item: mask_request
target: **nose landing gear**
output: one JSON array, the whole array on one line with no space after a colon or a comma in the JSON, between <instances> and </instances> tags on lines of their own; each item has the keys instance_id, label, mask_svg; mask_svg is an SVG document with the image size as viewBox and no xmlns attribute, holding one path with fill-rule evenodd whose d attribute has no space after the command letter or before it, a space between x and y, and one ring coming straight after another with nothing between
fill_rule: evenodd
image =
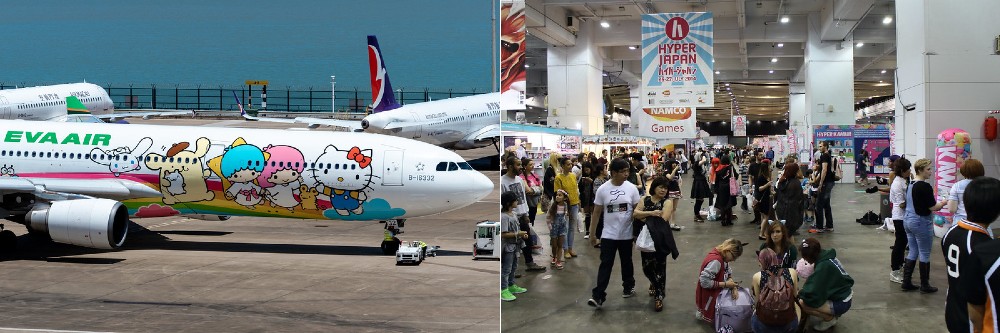
<instances>
[{"instance_id":1,"label":"nose landing gear","mask_svg":"<svg viewBox=\"0 0 1000 333\"><path fill-rule=\"evenodd\" d=\"M382 251L383 255L395 255L401 244L401 240L395 236L404 232L402 230L405 220L406 219L393 219L381 222L386 224L385 225L384 237L380 247Z\"/></svg>"}]
</instances>

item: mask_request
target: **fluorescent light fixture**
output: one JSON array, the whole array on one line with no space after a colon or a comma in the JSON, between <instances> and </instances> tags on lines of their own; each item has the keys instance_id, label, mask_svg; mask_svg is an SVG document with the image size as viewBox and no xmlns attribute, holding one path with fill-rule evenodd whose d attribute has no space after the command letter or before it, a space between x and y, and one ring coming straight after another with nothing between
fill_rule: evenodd
<instances>
[{"instance_id":1,"label":"fluorescent light fixture","mask_svg":"<svg viewBox=\"0 0 1000 333\"><path fill-rule=\"evenodd\" d=\"M856 47L860 47L864 46L864 43L862 42L858 42L857 44L856 42Z\"/></svg>"},{"instance_id":2,"label":"fluorescent light fixture","mask_svg":"<svg viewBox=\"0 0 1000 333\"><path fill-rule=\"evenodd\" d=\"M610 23L608 21L604 20L603 19L600 23L601 27L606 28L610 28Z\"/></svg>"},{"instance_id":3,"label":"fluorescent light fixture","mask_svg":"<svg viewBox=\"0 0 1000 333\"><path fill-rule=\"evenodd\" d=\"M777 43L777 47L781 48L785 45L783 43Z\"/></svg>"},{"instance_id":4,"label":"fluorescent light fixture","mask_svg":"<svg viewBox=\"0 0 1000 333\"><path fill-rule=\"evenodd\" d=\"M774 72L774 70L769 70L769 74L773 74Z\"/></svg>"},{"instance_id":5,"label":"fluorescent light fixture","mask_svg":"<svg viewBox=\"0 0 1000 333\"><path fill-rule=\"evenodd\" d=\"M882 71L881 69L881 74L884 74L888 71L884 69Z\"/></svg>"},{"instance_id":6,"label":"fluorescent light fixture","mask_svg":"<svg viewBox=\"0 0 1000 333\"><path fill-rule=\"evenodd\" d=\"M893 19L893 17L891 16L887 16L883 19L882 23L887 25L892 23Z\"/></svg>"},{"instance_id":7,"label":"fluorescent light fixture","mask_svg":"<svg viewBox=\"0 0 1000 333\"><path fill-rule=\"evenodd\" d=\"M726 83L725 86L729 87L730 85L730 83Z\"/></svg>"},{"instance_id":8,"label":"fluorescent light fixture","mask_svg":"<svg viewBox=\"0 0 1000 333\"><path fill-rule=\"evenodd\" d=\"M606 77L609 75L606 73L602 73L603 76Z\"/></svg>"},{"instance_id":9,"label":"fluorescent light fixture","mask_svg":"<svg viewBox=\"0 0 1000 333\"><path fill-rule=\"evenodd\" d=\"M636 50L637 48L637 47L633 45L629 45L631 46L628 46L629 50Z\"/></svg>"},{"instance_id":10,"label":"fluorescent light fixture","mask_svg":"<svg viewBox=\"0 0 1000 333\"><path fill-rule=\"evenodd\" d=\"M780 20L781 23L787 23L791 20L790 19L787 15L781 17Z\"/></svg>"},{"instance_id":11,"label":"fluorescent light fixture","mask_svg":"<svg viewBox=\"0 0 1000 333\"><path fill-rule=\"evenodd\" d=\"M774 57L772 57L771 60L772 63L776 63L778 60L778 58Z\"/></svg>"}]
</instances>

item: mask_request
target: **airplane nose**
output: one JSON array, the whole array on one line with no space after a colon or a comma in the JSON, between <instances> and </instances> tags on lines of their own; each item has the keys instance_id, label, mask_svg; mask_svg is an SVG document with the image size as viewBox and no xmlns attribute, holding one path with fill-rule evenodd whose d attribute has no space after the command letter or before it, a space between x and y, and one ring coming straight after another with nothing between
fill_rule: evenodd
<instances>
[{"instance_id":1,"label":"airplane nose","mask_svg":"<svg viewBox=\"0 0 1000 333\"><path fill-rule=\"evenodd\" d=\"M476 172L472 180L472 191L477 201L482 199L491 193L495 188L495 184L486 176L481 173Z\"/></svg>"}]
</instances>

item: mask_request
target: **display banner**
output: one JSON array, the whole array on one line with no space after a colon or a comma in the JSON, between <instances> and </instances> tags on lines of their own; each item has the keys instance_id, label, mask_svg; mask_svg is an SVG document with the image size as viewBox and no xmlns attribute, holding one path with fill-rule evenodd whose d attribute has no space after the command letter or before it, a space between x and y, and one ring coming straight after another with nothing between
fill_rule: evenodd
<instances>
[{"instance_id":1,"label":"display banner","mask_svg":"<svg viewBox=\"0 0 1000 333\"><path fill-rule=\"evenodd\" d=\"M867 162L868 174L879 175L888 174L890 170L889 165L889 158L891 154L891 133L892 125L865 124L853 126L854 146L854 150L859 159L857 167L859 170L863 167L860 160L860 151L867 151L869 157Z\"/></svg>"},{"instance_id":2,"label":"display banner","mask_svg":"<svg viewBox=\"0 0 1000 333\"><path fill-rule=\"evenodd\" d=\"M786 132L787 145L789 150L789 153L794 154L798 153L797 140L796 135L794 129L787 129Z\"/></svg>"},{"instance_id":3,"label":"display banner","mask_svg":"<svg viewBox=\"0 0 1000 333\"><path fill-rule=\"evenodd\" d=\"M582 138L581 136L561 136L559 140L559 144L558 151L561 154L578 154L581 152Z\"/></svg>"},{"instance_id":4,"label":"display banner","mask_svg":"<svg viewBox=\"0 0 1000 333\"><path fill-rule=\"evenodd\" d=\"M712 13L705 12L646 14L642 16L642 103L642 107L714 106L713 21Z\"/></svg>"},{"instance_id":5,"label":"display banner","mask_svg":"<svg viewBox=\"0 0 1000 333\"><path fill-rule=\"evenodd\" d=\"M814 127L814 147L820 148L820 143L826 141L830 142L829 151L834 158L842 156L846 161L855 161L854 151L853 126L849 125L818 125Z\"/></svg>"},{"instance_id":6,"label":"display banner","mask_svg":"<svg viewBox=\"0 0 1000 333\"><path fill-rule=\"evenodd\" d=\"M961 163L971 155L971 138L968 132L961 129L953 128L942 131L937 137L937 142L935 152L934 187L938 201L946 200L952 186L957 182ZM942 237L952 225L952 215L946 208L935 213L934 220L934 232L937 237Z\"/></svg>"},{"instance_id":7,"label":"display banner","mask_svg":"<svg viewBox=\"0 0 1000 333\"><path fill-rule=\"evenodd\" d=\"M698 133L696 121L696 110L692 107L643 107L640 112L632 112L632 121L636 127L633 134L658 139L695 139Z\"/></svg>"},{"instance_id":8,"label":"display banner","mask_svg":"<svg viewBox=\"0 0 1000 333\"><path fill-rule=\"evenodd\" d=\"M746 130L747 124L746 116L742 115L737 115L732 117L732 122L733 136L747 136Z\"/></svg>"},{"instance_id":9,"label":"display banner","mask_svg":"<svg viewBox=\"0 0 1000 333\"><path fill-rule=\"evenodd\" d=\"M501 5L501 30L500 47L501 109L506 110L522 110L526 108L525 103L526 73L525 68L526 55L525 32L525 20L524 11L525 5L523 0L504 0Z\"/></svg>"}]
</instances>

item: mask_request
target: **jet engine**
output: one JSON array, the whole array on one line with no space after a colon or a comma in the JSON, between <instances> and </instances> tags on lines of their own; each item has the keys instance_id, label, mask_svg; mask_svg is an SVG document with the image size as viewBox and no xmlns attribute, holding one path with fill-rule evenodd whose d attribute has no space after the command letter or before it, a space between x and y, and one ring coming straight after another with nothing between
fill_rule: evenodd
<instances>
[{"instance_id":1,"label":"jet engine","mask_svg":"<svg viewBox=\"0 0 1000 333\"><path fill-rule=\"evenodd\" d=\"M55 201L48 205L36 205L25 217L25 224L30 227L32 231L44 233L50 236L53 241L61 243L100 249L117 249L123 245L128 231L129 217L128 211L120 202L107 199L79 199L75 200Z\"/></svg>"}]
</instances>

